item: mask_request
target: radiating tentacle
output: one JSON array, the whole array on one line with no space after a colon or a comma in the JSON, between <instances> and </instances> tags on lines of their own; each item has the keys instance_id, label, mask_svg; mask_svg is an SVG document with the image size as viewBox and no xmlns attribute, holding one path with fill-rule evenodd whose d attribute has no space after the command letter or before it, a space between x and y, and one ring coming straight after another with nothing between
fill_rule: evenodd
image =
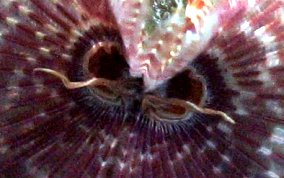
<instances>
[{"instance_id":1,"label":"radiating tentacle","mask_svg":"<svg viewBox=\"0 0 284 178\"><path fill-rule=\"evenodd\" d=\"M43 68L36 68L35 67L34 72L44 72L55 76L61 80L64 85L67 89L75 89L84 87L94 85L105 85L109 83L111 83L107 80L98 78L93 78L86 81L80 82L72 82L64 75L58 72L51 69Z\"/></svg>"}]
</instances>

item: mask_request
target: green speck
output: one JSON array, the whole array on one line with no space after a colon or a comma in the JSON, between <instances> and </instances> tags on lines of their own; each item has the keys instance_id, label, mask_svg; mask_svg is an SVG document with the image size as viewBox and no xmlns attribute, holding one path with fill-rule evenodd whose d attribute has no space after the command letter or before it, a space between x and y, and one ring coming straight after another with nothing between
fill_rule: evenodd
<instances>
[{"instance_id":1,"label":"green speck","mask_svg":"<svg viewBox=\"0 0 284 178\"><path fill-rule=\"evenodd\" d=\"M148 33L146 34L151 34L155 29L157 25L154 21L154 20L151 19L147 21L145 27L145 31Z\"/></svg>"}]
</instances>

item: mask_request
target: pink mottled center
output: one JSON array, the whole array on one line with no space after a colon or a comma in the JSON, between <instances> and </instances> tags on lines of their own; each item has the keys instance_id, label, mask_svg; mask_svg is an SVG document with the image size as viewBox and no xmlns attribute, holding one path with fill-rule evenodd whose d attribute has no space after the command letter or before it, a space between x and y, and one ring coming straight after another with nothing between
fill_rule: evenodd
<instances>
[{"instance_id":1,"label":"pink mottled center","mask_svg":"<svg viewBox=\"0 0 284 178\"><path fill-rule=\"evenodd\" d=\"M122 0L118 1L110 1L111 5L125 45L126 53L131 75L135 77L143 77L144 83L146 90L151 90L155 88L178 73L186 69L189 63L199 55L207 46L209 42L215 34L233 15L240 7L247 7L242 0L225 1L225 0L218 1L200 0L188 1L186 5L180 5L181 1L176 1L178 5L170 15L168 19L163 21L157 25L149 32L148 28L149 20L153 14L152 7L152 1L148 0Z\"/></svg>"}]
</instances>

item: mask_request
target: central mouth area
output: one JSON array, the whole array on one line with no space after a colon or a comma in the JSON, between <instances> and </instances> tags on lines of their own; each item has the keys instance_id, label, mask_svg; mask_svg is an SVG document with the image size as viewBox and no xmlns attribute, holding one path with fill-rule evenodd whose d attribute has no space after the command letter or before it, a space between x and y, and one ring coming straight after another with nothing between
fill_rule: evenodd
<instances>
[{"instance_id":1,"label":"central mouth area","mask_svg":"<svg viewBox=\"0 0 284 178\"><path fill-rule=\"evenodd\" d=\"M202 77L197 75L194 71L194 69L188 68L182 71L153 90L145 92L143 78L136 78L131 76L129 72L129 67L121 47L118 42L106 41L92 44L82 57L79 64L78 62L77 64L75 77L79 76L78 81L82 81L93 78L108 80L108 82L93 86L92 85L88 86L86 90L88 91L86 96L93 97L93 100L99 100L104 103L109 103L109 106L116 105L114 106L122 107L127 116L132 116L134 117L140 113L147 113L148 117L155 120L171 122L181 120L188 117L190 110L186 103L187 101L197 106L203 105L205 93L205 82L202 81ZM82 93L86 93L86 91L82 91Z\"/></svg>"},{"instance_id":2,"label":"central mouth area","mask_svg":"<svg viewBox=\"0 0 284 178\"><path fill-rule=\"evenodd\" d=\"M129 71L129 67L126 60L121 47L119 43L110 41L100 42L92 45L82 58L81 63L81 71L79 72L85 80L95 77L98 78L103 78L111 81L115 81L117 85L113 88L99 87L107 93L111 93L108 90L118 91L124 98L143 98L143 95L154 95L163 98L174 98L189 101L197 105L201 105L204 100L205 92L205 85L203 80L202 82L202 77L196 74L192 68L189 68L182 71L153 90L145 92L144 89L143 79L130 76Z\"/></svg>"},{"instance_id":3,"label":"central mouth area","mask_svg":"<svg viewBox=\"0 0 284 178\"><path fill-rule=\"evenodd\" d=\"M141 114L151 120L170 122L176 122L189 119L192 112L198 112L204 114L215 115L219 115L233 124L234 122L231 118L221 111L213 110L208 108L204 108L206 97L206 84L202 76L198 75L194 68L189 66L170 79L165 81L154 89L149 91L144 88L143 78L136 78L130 75L129 68L123 49L123 44L118 30L98 25L91 28L74 44L72 58L72 66L67 76L51 69L41 68L37 68L36 71L46 72L60 78L66 88L72 90L72 97L76 102L91 113L97 111L110 110L110 115L115 108L122 112L124 116L131 116L131 118L135 118Z\"/></svg>"}]
</instances>

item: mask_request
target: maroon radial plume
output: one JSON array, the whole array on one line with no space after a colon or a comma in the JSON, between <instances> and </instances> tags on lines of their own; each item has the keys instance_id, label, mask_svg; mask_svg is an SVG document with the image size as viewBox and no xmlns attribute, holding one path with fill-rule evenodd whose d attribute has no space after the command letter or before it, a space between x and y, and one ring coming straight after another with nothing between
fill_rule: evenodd
<instances>
[{"instance_id":1,"label":"maroon radial plume","mask_svg":"<svg viewBox=\"0 0 284 178\"><path fill-rule=\"evenodd\" d=\"M132 177L231 178L284 178L284 4L283 0L117 0L0 0L0 178L54 178Z\"/></svg>"}]
</instances>

